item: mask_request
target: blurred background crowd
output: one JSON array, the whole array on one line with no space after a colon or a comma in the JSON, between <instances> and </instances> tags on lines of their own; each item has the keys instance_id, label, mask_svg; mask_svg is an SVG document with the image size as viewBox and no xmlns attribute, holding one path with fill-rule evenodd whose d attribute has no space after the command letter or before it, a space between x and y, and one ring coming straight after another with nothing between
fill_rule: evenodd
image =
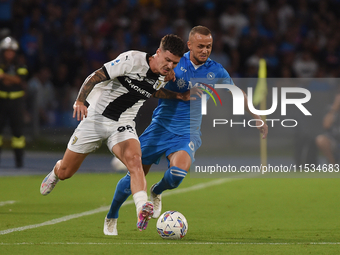
<instances>
[{"instance_id":1,"label":"blurred background crowd","mask_svg":"<svg viewBox=\"0 0 340 255\"><path fill-rule=\"evenodd\" d=\"M115 58L123 51L134 49L150 52L154 52L164 34L175 33L187 41L188 33L193 26L200 24L210 28L214 35L214 43L211 58L222 64L228 71L232 77L257 77L258 63L259 58L266 58L268 67L268 77L338 77L340 72L339 44L340 40L340 0L280 0L276 1L264 0L153 0L70 0L66 1L46 0L0 0L0 39L10 35L20 42L20 53L27 65L29 72L27 91L37 94L41 126L64 126L70 125L69 121L62 121L72 109L72 104L83 81L92 71L101 67L105 62ZM32 120L27 113L26 123Z\"/></svg>"}]
</instances>

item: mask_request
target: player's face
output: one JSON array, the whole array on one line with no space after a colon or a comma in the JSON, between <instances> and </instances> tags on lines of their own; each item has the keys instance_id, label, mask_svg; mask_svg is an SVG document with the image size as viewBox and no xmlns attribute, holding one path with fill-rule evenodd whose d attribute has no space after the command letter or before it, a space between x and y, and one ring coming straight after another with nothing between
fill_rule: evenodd
<instances>
[{"instance_id":1,"label":"player's face","mask_svg":"<svg viewBox=\"0 0 340 255\"><path fill-rule=\"evenodd\" d=\"M191 36L190 36L189 40L187 44L190 51L190 59L194 64L199 65L205 63L210 55L212 50L212 46L213 40L211 35L204 35L197 33Z\"/></svg>"},{"instance_id":2,"label":"player's face","mask_svg":"<svg viewBox=\"0 0 340 255\"><path fill-rule=\"evenodd\" d=\"M158 49L156 53L157 55L157 70L160 74L165 76L173 69L174 69L179 62L181 58L181 57L174 55L169 51L168 50L164 51L162 49Z\"/></svg>"}]
</instances>

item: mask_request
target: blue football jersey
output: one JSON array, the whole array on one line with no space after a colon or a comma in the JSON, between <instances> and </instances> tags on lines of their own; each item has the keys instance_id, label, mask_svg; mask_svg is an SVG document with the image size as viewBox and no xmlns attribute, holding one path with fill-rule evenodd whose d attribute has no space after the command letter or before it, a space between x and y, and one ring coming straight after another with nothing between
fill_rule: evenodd
<instances>
[{"instance_id":1,"label":"blue football jersey","mask_svg":"<svg viewBox=\"0 0 340 255\"><path fill-rule=\"evenodd\" d=\"M171 132L179 135L188 133L193 134L200 133L200 129L202 117L201 112L201 101L199 97L194 101L185 101L174 99L160 99L157 107L153 113L152 122L156 122ZM222 65L214 61L209 58L205 63L196 69L190 60L190 51L185 53L174 70L176 77L176 82L171 81L166 84L165 88L172 91L179 92L184 92L192 88L198 86L210 91L211 91L204 83L214 87L214 84L233 84L232 80L228 72L224 69ZM207 99L210 97L207 94Z\"/></svg>"}]
</instances>

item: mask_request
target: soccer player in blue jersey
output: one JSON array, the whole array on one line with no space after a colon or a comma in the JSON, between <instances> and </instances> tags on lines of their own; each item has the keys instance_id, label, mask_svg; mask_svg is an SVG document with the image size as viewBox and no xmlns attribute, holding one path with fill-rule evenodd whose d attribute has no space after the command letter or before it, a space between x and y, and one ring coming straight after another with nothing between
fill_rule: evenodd
<instances>
[{"instance_id":1,"label":"soccer player in blue jersey","mask_svg":"<svg viewBox=\"0 0 340 255\"><path fill-rule=\"evenodd\" d=\"M150 190L150 199L154 205L154 211L153 218L158 218L161 212L161 196L162 192L169 189L173 189L179 186L189 170L190 166L194 161L194 153L201 145L200 133L201 117L200 113L193 121L190 112L190 101L160 99L158 107L154 111L151 123L140 137L142 156L143 169L146 175L152 164L157 164L164 153L169 163L169 168L165 171L164 176L159 182L153 185ZM194 78L205 82L206 79L212 78L215 82L227 84L233 84L228 72L218 63L208 58L212 49L213 41L211 31L207 28L203 26L196 26L190 31L188 44L189 51L184 55L174 70L176 75L176 82L168 82L165 88L178 92L183 92L189 90L193 85L190 80ZM129 173L118 182L110 210L105 218L104 229L104 235L117 235L117 221L119 208L131 193L130 188L130 175ZM247 95L243 92L245 99L245 109L251 114L254 119L258 119L256 125L263 135L262 137L266 138L268 131L267 125L262 123L259 116L250 112L247 103Z\"/></svg>"}]
</instances>

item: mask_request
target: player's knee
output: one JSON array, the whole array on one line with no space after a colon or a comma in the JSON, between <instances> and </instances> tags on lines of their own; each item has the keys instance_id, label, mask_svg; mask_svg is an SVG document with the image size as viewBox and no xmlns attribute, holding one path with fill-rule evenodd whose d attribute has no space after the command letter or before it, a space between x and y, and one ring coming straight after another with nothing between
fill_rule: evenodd
<instances>
[{"instance_id":1,"label":"player's knee","mask_svg":"<svg viewBox=\"0 0 340 255\"><path fill-rule=\"evenodd\" d=\"M124 155L124 157L123 161L130 172L133 171L135 170L133 169L141 169L142 167L141 155L137 153L128 153Z\"/></svg>"},{"instance_id":2,"label":"player's knee","mask_svg":"<svg viewBox=\"0 0 340 255\"><path fill-rule=\"evenodd\" d=\"M182 162L175 162L177 163L173 165L173 167L177 167L178 168L186 171L187 172L189 171L190 167L190 162L186 161Z\"/></svg>"},{"instance_id":3,"label":"player's knee","mask_svg":"<svg viewBox=\"0 0 340 255\"><path fill-rule=\"evenodd\" d=\"M171 167L166 173L166 178L168 183L171 188L172 189L177 188L181 183L185 177L187 173L188 172L178 167Z\"/></svg>"},{"instance_id":4,"label":"player's knee","mask_svg":"<svg viewBox=\"0 0 340 255\"><path fill-rule=\"evenodd\" d=\"M316 140L315 140L318 147L323 147L327 146L328 140L326 136L322 135L318 135L316 138Z\"/></svg>"}]
</instances>

